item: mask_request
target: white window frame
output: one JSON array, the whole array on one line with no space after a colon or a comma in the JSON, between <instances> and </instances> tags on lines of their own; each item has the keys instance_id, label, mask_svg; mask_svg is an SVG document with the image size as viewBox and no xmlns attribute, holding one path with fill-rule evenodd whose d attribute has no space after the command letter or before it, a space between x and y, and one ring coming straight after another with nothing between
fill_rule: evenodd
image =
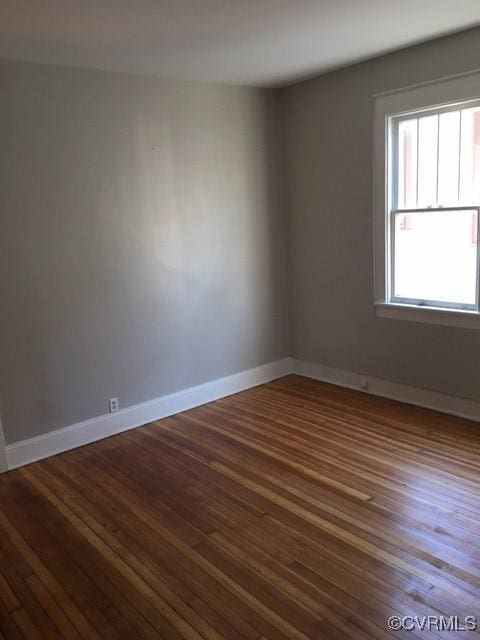
<instances>
[{"instance_id":1,"label":"white window frame","mask_svg":"<svg viewBox=\"0 0 480 640\"><path fill-rule=\"evenodd\" d=\"M374 302L377 316L396 319L480 329L480 315L478 303L473 310L452 305L430 306L422 301L408 301L392 298L390 291L390 273L392 252L390 227L393 205L391 198L393 181L392 168L389 159L394 142L391 123L393 118L396 122L404 115L430 109L454 108L451 105L480 100L480 71L470 73L374 96L375 105L374 116L374 159L373 164L374 226ZM478 205L453 207L449 209L479 210ZM450 207L445 207L438 210L447 211ZM480 245L476 246L480 256ZM479 294L477 286L477 304ZM406 209L401 213L409 213Z\"/></svg>"}]
</instances>

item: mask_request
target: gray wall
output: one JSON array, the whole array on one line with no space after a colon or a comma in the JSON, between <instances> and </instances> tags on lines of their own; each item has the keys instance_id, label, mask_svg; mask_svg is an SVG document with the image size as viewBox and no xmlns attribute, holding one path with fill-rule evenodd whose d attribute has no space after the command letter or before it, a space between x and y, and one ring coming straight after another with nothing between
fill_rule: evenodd
<instances>
[{"instance_id":1,"label":"gray wall","mask_svg":"<svg viewBox=\"0 0 480 640\"><path fill-rule=\"evenodd\" d=\"M480 396L480 331L430 325L376 318L373 305L372 188L373 93L474 69L480 67L480 30L473 30L353 66L291 87L283 91L288 210L289 214L291 307L294 356L299 358L354 372L478 400Z\"/></svg>"},{"instance_id":2,"label":"gray wall","mask_svg":"<svg viewBox=\"0 0 480 640\"><path fill-rule=\"evenodd\" d=\"M0 397L7 444L107 412L108 397L117 396L124 407L289 355L286 300L285 234L276 95L270 91L179 82L5 61L0 63Z\"/></svg>"}]
</instances>

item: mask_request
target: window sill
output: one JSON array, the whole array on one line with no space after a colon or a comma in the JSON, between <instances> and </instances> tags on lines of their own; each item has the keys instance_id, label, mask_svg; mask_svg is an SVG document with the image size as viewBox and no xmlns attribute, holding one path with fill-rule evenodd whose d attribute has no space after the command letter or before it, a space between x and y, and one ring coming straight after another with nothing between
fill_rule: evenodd
<instances>
[{"instance_id":1,"label":"window sill","mask_svg":"<svg viewBox=\"0 0 480 640\"><path fill-rule=\"evenodd\" d=\"M406 304L377 302L375 305L377 317L416 322L432 324L452 326L470 329L480 329L480 313L473 311L467 311L455 309L444 309L424 306L420 307Z\"/></svg>"}]
</instances>

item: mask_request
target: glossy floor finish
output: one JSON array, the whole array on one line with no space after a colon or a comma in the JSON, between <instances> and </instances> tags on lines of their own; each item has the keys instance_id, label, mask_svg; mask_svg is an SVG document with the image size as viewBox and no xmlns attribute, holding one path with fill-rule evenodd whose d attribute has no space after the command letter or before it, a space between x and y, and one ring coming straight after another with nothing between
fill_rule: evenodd
<instances>
[{"instance_id":1,"label":"glossy floor finish","mask_svg":"<svg viewBox=\"0 0 480 640\"><path fill-rule=\"evenodd\" d=\"M290 375L283 379L0 476L0 638L135 639L234 639L263 640L411 638L459 637L449 630L391 632L387 627L388 616L480 616L480 425Z\"/></svg>"}]
</instances>

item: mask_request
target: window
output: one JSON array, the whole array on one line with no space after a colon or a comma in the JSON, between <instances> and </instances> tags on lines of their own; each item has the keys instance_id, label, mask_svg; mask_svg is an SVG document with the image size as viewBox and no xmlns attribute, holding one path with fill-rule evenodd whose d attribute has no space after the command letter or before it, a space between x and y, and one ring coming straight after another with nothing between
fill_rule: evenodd
<instances>
[{"instance_id":1,"label":"window","mask_svg":"<svg viewBox=\"0 0 480 640\"><path fill-rule=\"evenodd\" d=\"M480 205L480 103L455 105L392 117L388 120L392 142L388 161L391 165L392 183L390 222L390 301L446 308L478 309L478 249L477 244L478 210L474 205Z\"/></svg>"},{"instance_id":2,"label":"window","mask_svg":"<svg viewBox=\"0 0 480 640\"><path fill-rule=\"evenodd\" d=\"M375 197L375 292L378 315L424 321L459 323L451 316L463 314L460 326L480 326L479 298L480 292L479 276L480 270L479 231L480 199L480 96L480 77L469 76L378 97L376 101L376 128L374 175Z\"/></svg>"}]
</instances>

